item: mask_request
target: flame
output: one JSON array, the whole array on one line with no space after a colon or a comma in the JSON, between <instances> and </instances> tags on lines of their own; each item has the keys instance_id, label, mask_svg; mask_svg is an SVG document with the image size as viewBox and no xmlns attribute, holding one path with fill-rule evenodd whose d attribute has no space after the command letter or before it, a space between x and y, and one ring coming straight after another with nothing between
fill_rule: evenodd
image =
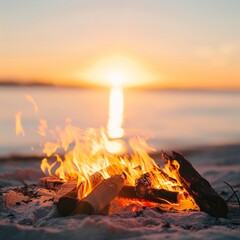
<instances>
[{"instance_id":1,"label":"flame","mask_svg":"<svg viewBox=\"0 0 240 240\"><path fill-rule=\"evenodd\" d=\"M184 191L180 186L182 185L178 181L174 182L165 176L163 172L164 172L149 155L148 152L154 150L149 147L144 139L139 137L132 138L127 142L133 153L131 154L119 155L108 151L106 143L106 139L108 139L106 128L98 129L88 129L84 131L72 125L72 122L67 122L65 128L63 129L58 128L54 136L55 141L50 142L46 142L43 151L47 154L48 158L43 159L41 166L42 171L47 175L56 176L66 181L72 179L76 179L79 187L79 198L81 199L89 194L93 189L102 179L106 179L117 174L125 173L127 177L128 185L135 186L136 180L146 173L149 173L151 178L153 187L159 189L163 189L180 192L179 203L186 208L186 205L192 208L196 208L191 198L189 201L189 196L185 197ZM174 177L174 173L169 173L169 177ZM66 152L62 156L60 152Z\"/></svg>"},{"instance_id":2,"label":"flame","mask_svg":"<svg viewBox=\"0 0 240 240\"><path fill-rule=\"evenodd\" d=\"M24 130L22 126L21 119L22 114L21 112L17 112L15 115L15 125L16 135L18 136L23 135L21 136L25 136L25 134Z\"/></svg>"},{"instance_id":3,"label":"flame","mask_svg":"<svg viewBox=\"0 0 240 240\"><path fill-rule=\"evenodd\" d=\"M46 129L48 128L47 121L44 119L39 119L39 123L38 130L39 135L44 136L46 136Z\"/></svg>"},{"instance_id":4,"label":"flame","mask_svg":"<svg viewBox=\"0 0 240 240\"><path fill-rule=\"evenodd\" d=\"M54 140L45 143L43 150L47 157L42 160L41 167L42 171L47 175L58 177L65 181L76 180L78 191L78 195L79 199L86 197L101 181L115 175L124 173L127 178L127 184L131 186L135 186L137 180L147 173L151 182L151 187L158 189L164 189L172 191L178 191L178 204L173 204L169 203L170 207L176 206L180 209L197 209L195 202L190 196L185 194L180 182L176 177L174 172L167 172L167 169L161 169L151 156L150 158L149 152L156 151L148 145L144 138L138 137L130 138L126 142L123 140L124 130L122 126L123 122L124 107L123 100L123 89L119 86L114 86L111 90L110 96L109 117L107 128L95 129L91 128L83 130L73 125L71 119L66 119L66 124L64 128L57 127L54 131L50 131ZM134 203L140 206L148 205L148 202L144 203L136 200ZM43 122L43 131L47 127ZM126 146L129 146L128 152Z\"/></svg>"},{"instance_id":5,"label":"flame","mask_svg":"<svg viewBox=\"0 0 240 240\"><path fill-rule=\"evenodd\" d=\"M32 105L34 109L34 111L36 115L39 120L38 130L37 132L40 136L45 137L46 135L46 131L48 127L47 122L45 119L40 118L39 113L39 108L34 98L32 97L34 96L29 95L25 95L25 97Z\"/></svg>"},{"instance_id":6,"label":"flame","mask_svg":"<svg viewBox=\"0 0 240 240\"><path fill-rule=\"evenodd\" d=\"M31 104L32 102L33 108L34 106L34 111L38 117L39 110L38 106L36 102L32 96L30 95L25 95L25 97Z\"/></svg>"}]
</instances>

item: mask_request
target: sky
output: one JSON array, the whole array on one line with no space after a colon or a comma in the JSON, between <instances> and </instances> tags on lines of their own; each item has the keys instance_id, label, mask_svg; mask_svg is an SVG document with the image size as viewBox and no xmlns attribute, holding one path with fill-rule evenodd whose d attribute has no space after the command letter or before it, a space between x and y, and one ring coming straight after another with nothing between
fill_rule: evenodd
<instances>
[{"instance_id":1,"label":"sky","mask_svg":"<svg viewBox=\"0 0 240 240\"><path fill-rule=\"evenodd\" d=\"M212 88L231 89L240 88L240 1L236 0L181 0L120 0L116 1L110 0L50 0L33 1L29 0L0 0L0 81L38 82L60 84L90 85L94 84L105 85L111 84L112 78L121 78L121 83L126 86L147 86L165 88Z\"/></svg>"}]
</instances>

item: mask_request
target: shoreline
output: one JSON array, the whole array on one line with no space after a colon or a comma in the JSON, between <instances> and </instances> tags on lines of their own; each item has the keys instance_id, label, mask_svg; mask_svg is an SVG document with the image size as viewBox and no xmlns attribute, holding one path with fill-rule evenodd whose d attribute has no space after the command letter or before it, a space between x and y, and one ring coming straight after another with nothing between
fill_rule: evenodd
<instances>
[{"instance_id":1,"label":"shoreline","mask_svg":"<svg viewBox=\"0 0 240 240\"><path fill-rule=\"evenodd\" d=\"M239 143L235 142L237 143L218 144L214 145L203 145L187 147L178 147L171 149L164 149L162 150L168 152L175 151L180 152L185 155L189 156L201 154L211 154L218 155L227 151L233 153L239 153L240 156L240 141ZM34 161L38 161L46 157L45 155L28 153L11 153L9 154L4 155L0 156L0 162L5 161L27 161L29 160ZM161 156L161 150L156 150L156 152L149 153L150 156L154 158L155 157L159 158L157 157Z\"/></svg>"}]
</instances>

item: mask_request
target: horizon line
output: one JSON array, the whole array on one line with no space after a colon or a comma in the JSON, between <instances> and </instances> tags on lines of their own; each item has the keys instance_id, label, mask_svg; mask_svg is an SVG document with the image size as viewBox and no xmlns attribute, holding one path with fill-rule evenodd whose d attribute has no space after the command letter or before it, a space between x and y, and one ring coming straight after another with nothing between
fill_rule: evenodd
<instances>
[{"instance_id":1,"label":"horizon line","mask_svg":"<svg viewBox=\"0 0 240 240\"><path fill-rule=\"evenodd\" d=\"M10 87L51 87L68 88L72 88L93 89L108 89L112 87L98 84L84 84L78 83L80 84L74 83L66 83L62 84L47 82L34 81L24 82L20 82L16 80L1 80L0 78L0 87L5 87L3 86ZM198 87L166 87L147 85L143 85L145 86L129 86L125 87L123 86L124 89L137 90L153 90L151 91L158 90L170 90L189 91L219 91L232 92L236 92L240 91L240 88L222 88Z\"/></svg>"}]
</instances>

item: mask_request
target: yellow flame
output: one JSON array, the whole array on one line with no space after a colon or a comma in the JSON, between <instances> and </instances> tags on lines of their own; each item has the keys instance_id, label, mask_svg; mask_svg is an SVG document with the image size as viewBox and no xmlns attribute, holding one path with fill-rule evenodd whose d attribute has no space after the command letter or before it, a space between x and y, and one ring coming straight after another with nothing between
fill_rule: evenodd
<instances>
[{"instance_id":1,"label":"yellow flame","mask_svg":"<svg viewBox=\"0 0 240 240\"><path fill-rule=\"evenodd\" d=\"M89 194L102 180L124 172L127 177L128 185L135 186L136 180L146 173L150 175L153 187L159 189L164 189L174 191L178 191L181 199L179 197L179 204L184 208L197 208L193 200L185 198L181 187L181 183L177 180L174 172L168 172L169 177L175 178L177 182L171 181L164 173L165 170L160 168L156 163L149 155L149 151L153 151L155 149L150 148L145 140L145 139L137 137L130 139L128 143L132 154L128 154L120 155L108 150L109 145L105 143L108 138L106 129L88 129L83 131L78 128L73 126L71 122L67 122L65 128L63 129L58 128L54 136L54 141L50 142L46 142L43 150L50 159L47 158L43 159L41 166L42 171L47 175L56 176L66 181L72 179L76 179L77 184L79 191L77 196L81 199ZM66 153L62 155L57 154L59 150ZM51 158L54 157L55 161Z\"/></svg>"},{"instance_id":2,"label":"yellow flame","mask_svg":"<svg viewBox=\"0 0 240 240\"><path fill-rule=\"evenodd\" d=\"M78 187L78 195L79 199L86 197L101 181L115 175L124 173L127 178L127 185L135 186L136 180L146 173L150 175L152 187L159 189L164 189L179 192L179 204L184 208L195 208L196 205L192 199L186 199L180 183L176 177L176 173L172 172L165 173L164 169L161 169L154 160L150 157L149 152L154 151L143 138L137 137L129 139L127 145L123 139L124 131L122 127L123 121L124 106L123 101L123 89L119 86L115 86L111 89L110 98L109 118L107 128L82 130L72 124L70 119L66 119L66 124L64 129L58 128L52 133L53 141L49 141L45 143L43 151L48 157L42 160L41 168L44 173L52 176L56 176L66 181L75 179ZM126 148L128 145L130 154L127 153ZM172 178L177 179L172 182Z\"/></svg>"},{"instance_id":3,"label":"yellow flame","mask_svg":"<svg viewBox=\"0 0 240 240\"><path fill-rule=\"evenodd\" d=\"M34 108L34 112L35 110L36 115L38 115L39 111L38 105L37 104L33 97L30 95L25 95L25 97L31 104L32 102L32 104Z\"/></svg>"},{"instance_id":4,"label":"yellow flame","mask_svg":"<svg viewBox=\"0 0 240 240\"><path fill-rule=\"evenodd\" d=\"M46 132L47 126L48 128L47 121L44 119L39 119L39 123L38 130L39 135L44 136L46 136Z\"/></svg>"},{"instance_id":5,"label":"yellow flame","mask_svg":"<svg viewBox=\"0 0 240 240\"><path fill-rule=\"evenodd\" d=\"M21 136L25 136L25 134L24 130L22 126L21 119L22 114L21 112L17 112L15 115L15 125L16 135L18 136L23 135Z\"/></svg>"},{"instance_id":6,"label":"yellow flame","mask_svg":"<svg viewBox=\"0 0 240 240\"><path fill-rule=\"evenodd\" d=\"M138 138L131 139L129 143L133 151L133 155L121 157L108 151L105 138L107 138L106 131L103 129L99 130L93 129L87 129L86 131L82 131L68 123L64 130L58 129L55 136L55 142L46 142L43 152L49 157L54 156L56 157L56 161L50 164L46 158L42 162L41 169L47 174L57 176L67 181L69 179L74 178L78 179L79 184L84 181L88 182L90 177L97 172L100 172L103 177L106 178L123 172L127 175L128 183L134 185L137 178L141 177L142 174L148 172L152 172L158 175L155 180L155 184L164 188L169 190L172 186L172 183L167 183L158 171L158 167L154 160L148 155L147 151L151 150L144 139ZM63 150L64 148L66 152L63 159L56 153L58 149ZM91 187L85 190L87 192L91 191ZM69 149L70 145L74 145L70 151ZM52 168L56 168L54 172ZM91 182L87 185L91 186Z\"/></svg>"},{"instance_id":7,"label":"yellow flame","mask_svg":"<svg viewBox=\"0 0 240 240\"><path fill-rule=\"evenodd\" d=\"M39 120L38 130L37 132L40 136L45 137L46 135L46 131L48 127L47 122L45 119L40 118L39 113L39 108L34 98L32 97L34 96L29 95L25 95L25 98L33 105L34 111Z\"/></svg>"}]
</instances>

